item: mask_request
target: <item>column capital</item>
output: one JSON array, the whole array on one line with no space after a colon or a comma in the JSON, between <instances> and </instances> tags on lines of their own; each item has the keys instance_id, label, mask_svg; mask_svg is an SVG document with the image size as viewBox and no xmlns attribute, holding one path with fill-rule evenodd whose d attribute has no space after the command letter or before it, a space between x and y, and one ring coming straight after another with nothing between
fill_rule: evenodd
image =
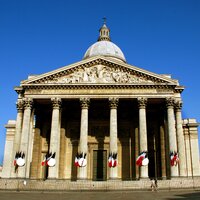
<instances>
[{"instance_id":1,"label":"column capital","mask_svg":"<svg viewBox=\"0 0 200 200\"><path fill-rule=\"evenodd\" d=\"M143 108L144 109L146 107L147 103L147 98L142 97L138 97L137 99L138 101L138 105L140 109Z\"/></svg>"},{"instance_id":2,"label":"column capital","mask_svg":"<svg viewBox=\"0 0 200 200\"><path fill-rule=\"evenodd\" d=\"M17 110L18 112L22 112L24 108L24 101L22 99L18 99L16 103Z\"/></svg>"},{"instance_id":3,"label":"column capital","mask_svg":"<svg viewBox=\"0 0 200 200\"><path fill-rule=\"evenodd\" d=\"M109 102L110 108L112 108L116 109L118 105L119 101L119 98L109 98Z\"/></svg>"},{"instance_id":4,"label":"column capital","mask_svg":"<svg viewBox=\"0 0 200 200\"><path fill-rule=\"evenodd\" d=\"M176 111L181 111L183 102L180 100L178 100L174 102Z\"/></svg>"},{"instance_id":5,"label":"column capital","mask_svg":"<svg viewBox=\"0 0 200 200\"><path fill-rule=\"evenodd\" d=\"M60 98L54 97L56 98L51 98L52 105L53 109L60 109L61 105L62 102Z\"/></svg>"},{"instance_id":6,"label":"column capital","mask_svg":"<svg viewBox=\"0 0 200 200\"><path fill-rule=\"evenodd\" d=\"M23 98L23 101L24 109L32 109L33 105L33 99L31 98Z\"/></svg>"},{"instance_id":7,"label":"column capital","mask_svg":"<svg viewBox=\"0 0 200 200\"><path fill-rule=\"evenodd\" d=\"M165 99L167 108L173 108L174 106L174 98L170 97L168 97Z\"/></svg>"},{"instance_id":8,"label":"column capital","mask_svg":"<svg viewBox=\"0 0 200 200\"><path fill-rule=\"evenodd\" d=\"M80 98L80 102L82 110L83 109L88 109L89 108L90 98Z\"/></svg>"}]
</instances>

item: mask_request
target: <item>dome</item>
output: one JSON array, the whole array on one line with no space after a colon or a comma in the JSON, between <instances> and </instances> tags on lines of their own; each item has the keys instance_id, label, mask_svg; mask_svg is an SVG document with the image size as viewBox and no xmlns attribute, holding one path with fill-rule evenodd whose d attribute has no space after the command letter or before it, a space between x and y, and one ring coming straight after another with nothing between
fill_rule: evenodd
<instances>
[{"instance_id":1,"label":"dome","mask_svg":"<svg viewBox=\"0 0 200 200\"><path fill-rule=\"evenodd\" d=\"M99 31L100 34L97 42L90 46L87 50L83 58L84 59L86 59L95 56L103 56L115 58L121 61L126 62L125 56L124 55L120 48L112 42L110 40L110 35L109 37L110 31L107 27L105 22Z\"/></svg>"},{"instance_id":2,"label":"dome","mask_svg":"<svg viewBox=\"0 0 200 200\"><path fill-rule=\"evenodd\" d=\"M106 56L115 58L119 59L124 62L126 62L126 60L123 53L119 47L113 43L109 41L98 41L89 47L84 56L84 59L90 58L91 57L100 55L101 56Z\"/></svg>"}]
</instances>

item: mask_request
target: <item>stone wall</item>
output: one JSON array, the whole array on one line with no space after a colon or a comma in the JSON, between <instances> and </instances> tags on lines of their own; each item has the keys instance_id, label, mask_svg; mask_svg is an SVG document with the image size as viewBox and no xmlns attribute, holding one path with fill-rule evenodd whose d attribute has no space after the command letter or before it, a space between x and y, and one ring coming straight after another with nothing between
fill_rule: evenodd
<instances>
[{"instance_id":1,"label":"stone wall","mask_svg":"<svg viewBox=\"0 0 200 200\"><path fill-rule=\"evenodd\" d=\"M150 185L151 187L151 181L149 180L131 181L96 181L79 181L73 182L69 180L63 181L65 180L48 180L44 181L40 180L33 180L13 179L0 179L0 189L3 190L27 191L31 191L29 190L36 191L86 191L88 190L93 191L97 191L124 190L151 190ZM200 187L200 178L177 178L179 179L165 180L158 180L158 189L160 190L183 189L199 189Z\"/></svg>"}]
</instances>

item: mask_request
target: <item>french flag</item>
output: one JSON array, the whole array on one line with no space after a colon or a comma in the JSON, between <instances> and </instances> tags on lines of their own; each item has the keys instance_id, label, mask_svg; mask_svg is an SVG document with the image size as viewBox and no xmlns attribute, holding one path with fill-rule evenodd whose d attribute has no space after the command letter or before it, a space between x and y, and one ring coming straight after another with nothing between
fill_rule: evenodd
<instances>
[{"instance_id":1,"label":"french flag","mask_svg":"<svg viewBox=\"0 0 200 200\"><path fill-rule=\"evenodd\" d=\"M113 159L112 158L112 154L110 152L108 160L108 165L111 169L112 165L112 161Z\"/></svg>"},{"instance_id":2,"label":"french flag","mask_svg":"<svg viewBox=\"0 0 200 200\"><path fill-rule=\"evenodd\" d=\"M46 166L47 164L47 154L46 154L41 164L43 165L41 166Z\"/></svg>"},{"instance_id":3,"label":"french flag","mask_svg":"<svg viewBox=\"0 0 200 200\"><path fill-rule=\"evenodd\" d=\"M141 166L142 166L142 162L145 157L146 157L146 153L144 152L142 152L138 157L136 160L136 165Z\"/></svg>"},{"instance_id":4,"label":"french flag","mask_svg":"<svg viewBox=\"0 0 200 200\"><path fill-rule=\"evenodd\" d=\"M79 167L79 155L78 152L75 158L75 162L74 163L76 167Z\"/></svg>"}]
</instances>

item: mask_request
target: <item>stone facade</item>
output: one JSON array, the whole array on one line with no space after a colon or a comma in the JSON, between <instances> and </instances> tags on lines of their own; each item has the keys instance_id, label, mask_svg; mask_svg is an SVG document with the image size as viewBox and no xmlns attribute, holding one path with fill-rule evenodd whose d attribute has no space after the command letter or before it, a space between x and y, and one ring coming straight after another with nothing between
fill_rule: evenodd
<instances>
[{"instance_id":1,"label":"stone facade","mask_svg":"<svg viewBox=\"0 0 200 200\"><path fill-rule=\"evenodd\" d=\"M56 180L77 181L81 180L90 181L130 181L154 178L162 180L200 176L198 137L198 123L193 119L182 120L181 111L182 106L181 93L184 88L175 80L168 76L156 74L128 64L124 60L105 55L96 55L81 61L38 76L32 76L22 82L15 90L18 94L17 107L18 112L16 121L9 121L6 126L7 132L2 178L25 178L30 180ZM148 151L149 164L144 166L136 166L136 160L139 154L144 151ZM55 165L51 167L41 165L46 153L55 153ZM25 156L25 165L17 167L13 165L16 152L23 152ZM73 164L77 153L84 155L87 162L85 167L78 167ZM170 166L170 151L178 152L179 158L178 166ZM116 166L109 168L108 159L110 154L116 154Z\"/></svg>"}]
</instances>

